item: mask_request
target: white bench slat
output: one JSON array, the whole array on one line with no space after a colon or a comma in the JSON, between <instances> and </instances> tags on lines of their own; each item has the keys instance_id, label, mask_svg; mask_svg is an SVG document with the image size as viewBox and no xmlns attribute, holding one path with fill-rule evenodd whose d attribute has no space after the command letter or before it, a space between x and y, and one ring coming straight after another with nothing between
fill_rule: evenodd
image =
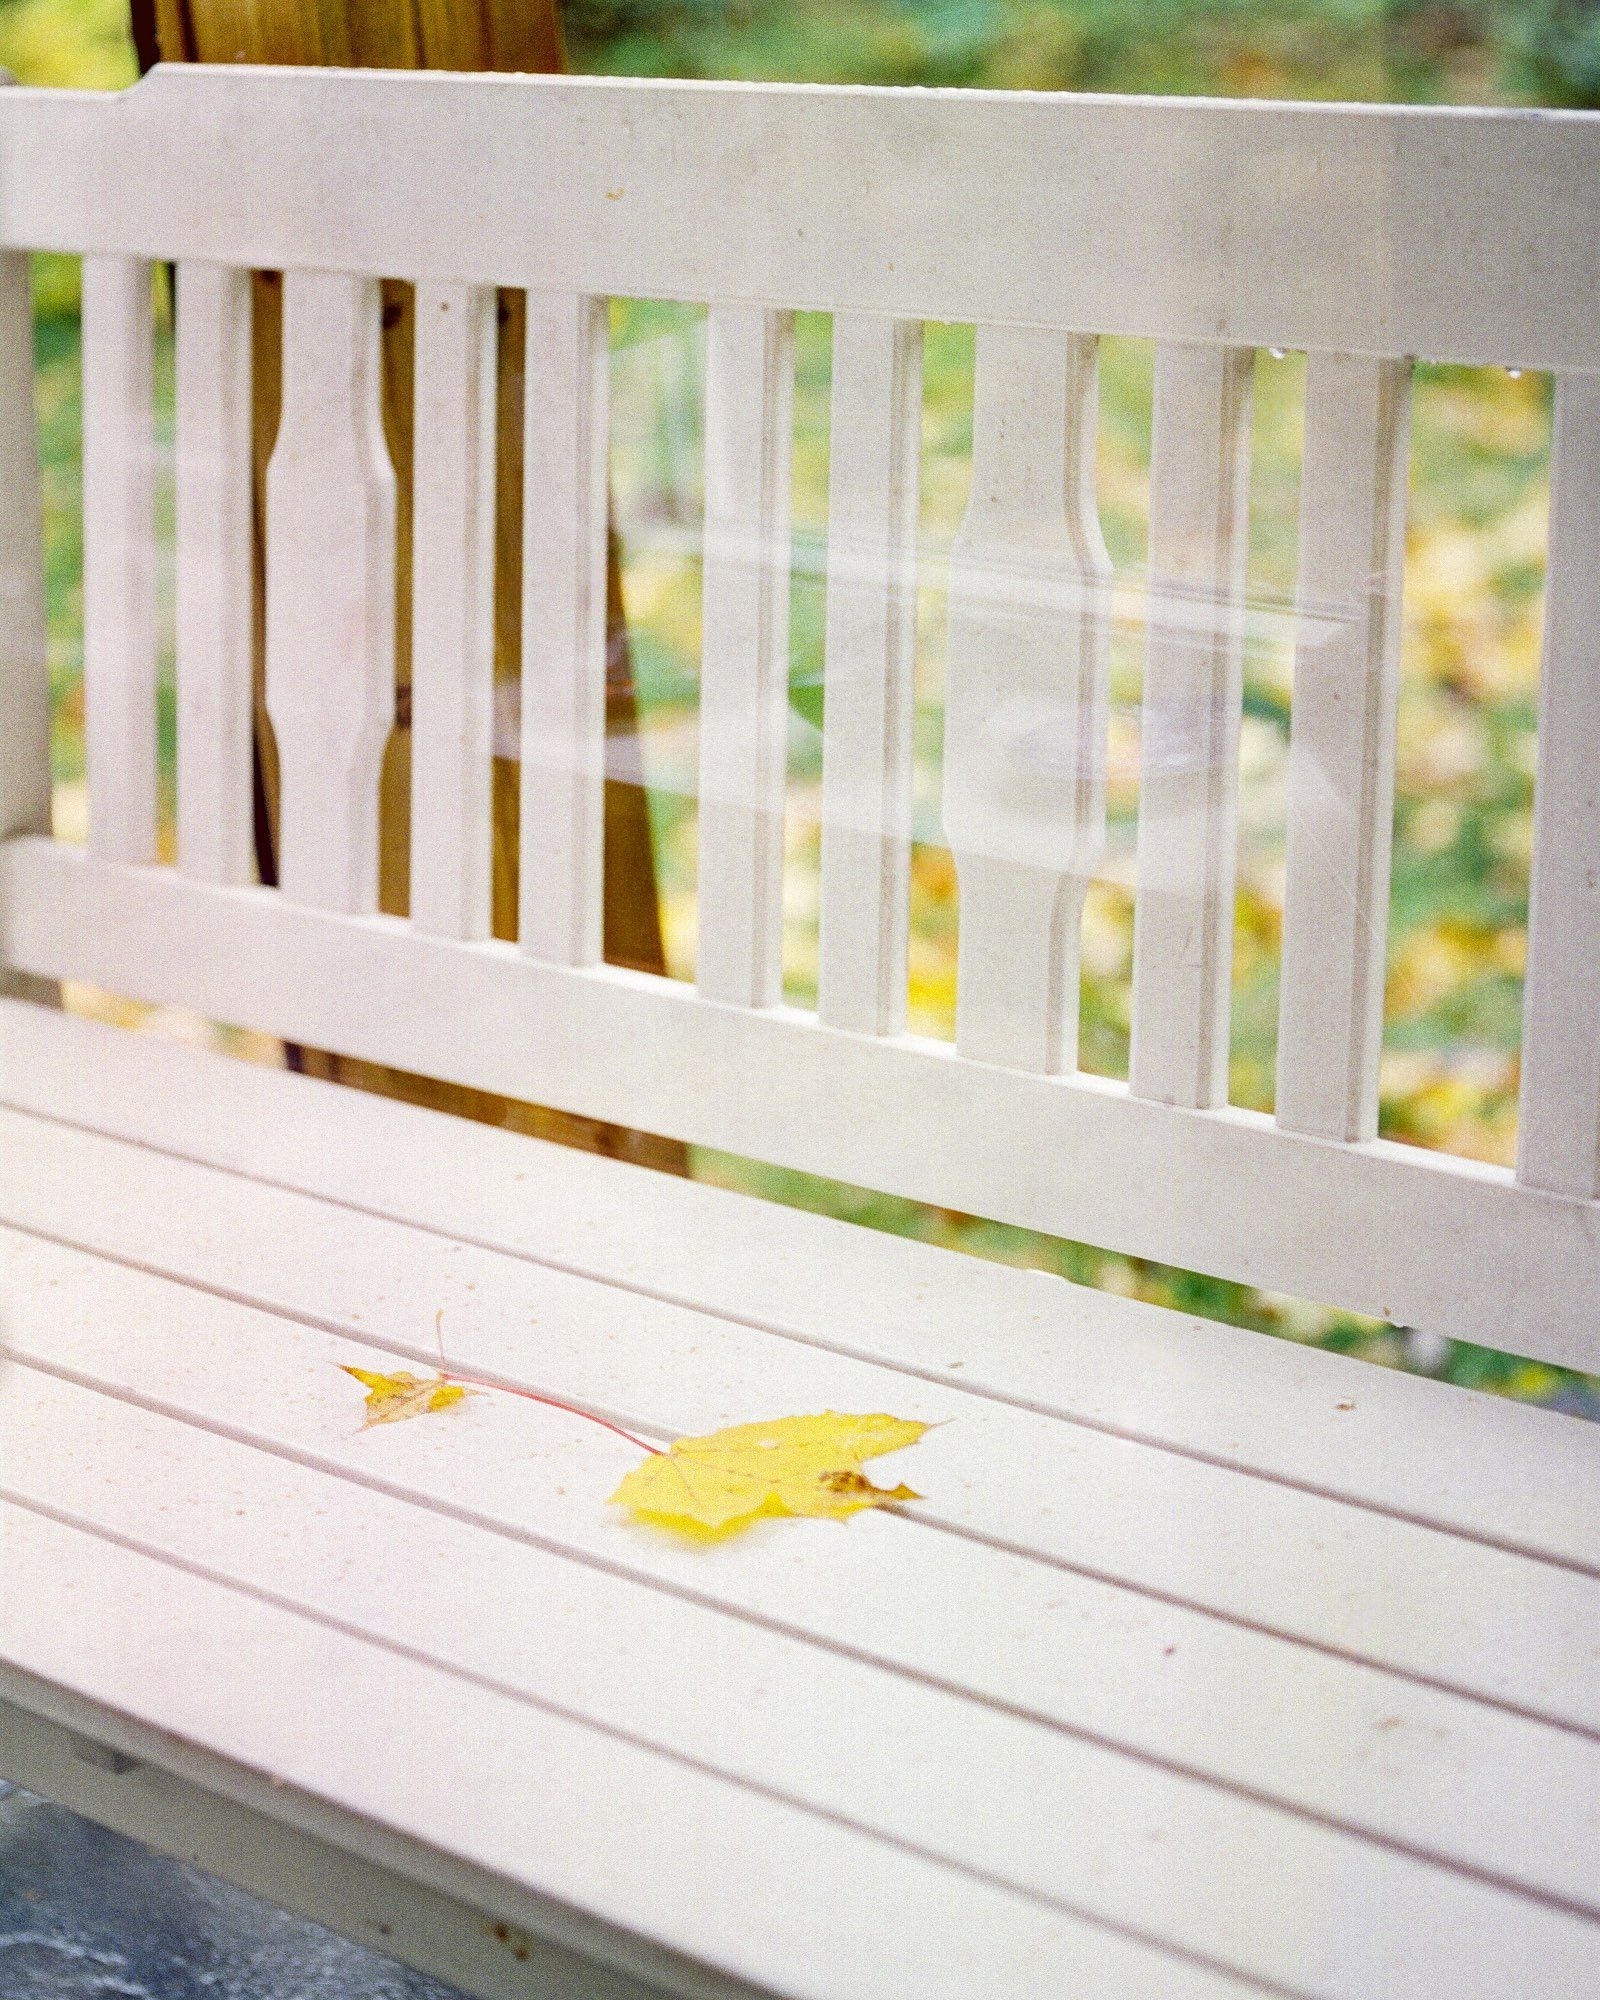
<instances>
[{"instance_id":1,"label":"white bench slat","mask_svg":"<svg viewBox=\"0 0 1600 2000\"><path fill-rule=\"evenodd\" d=\"M210 1438L101 1394L31 1375L1 1418L9 1492L28 1504L249 1589L477 1680L1044 1898L1253 1974L1323 1993L1365 1994L1384 1975L1401 1991L1436 1992L1417 1977L1472 1982L1510 1948L1537 1964L1571 1955L1584 1926L1524 1898L1134 1760L940 1688L904 1681L831 1649L655 1593L225 1439ZM733 1712L705 1699L706 1682L761 1692ZM1424 1913L1435 1934L1396 1954L1390 1939ZM1257 1893L1241 1902L1216 1894L1218 1875L1246 1875ZM1321 1901L1304 1902L1295 1892L1308 1879L1339 1884ZM409 1588L395 1591L391 1557L407 1550ZM1596 1833L1588 1828L1586 1894L1593 1895ZM1364 1950L1342 1941L1349 1929L1377 1934ZM505 1411L457 1429L505 1428ZM1094 1813L1062 1812L1063 1803L1091 1798ZM528 1646L530 1617L545 1639Z\"/></svg>"},{"instance_id":2,"label":"white bench slat","mask_svg":"<svg viewBox=\"0 0 1600 2000\"><path fill-rule=\"evenodd\" d=\"M1024 92L826 88L599 78L392 76L168 65L119 96L11 89L0 112L0 240L10 246L100 250L522 287L1093 330L1147 338L1578 369L1600 368L1600 326L1586 304L1600 289L1592 190L1600 179L1600 134L1585 113L1403 106L1192 102Z\"/></svg>"},{"instance_id":3,"label":"white bench slat","mask_svg":"<svg viewBox=\"0 0 1600 2000\"><path fill-rule=\"evenodd\" d=\"M282 414L266 477L266 694L280 769L279 884L290 902L357 914L378 906L378 774L394 711L395 481L381 420L379 292L376 280L291 268L283 276Z\"/></svg>"},{"instance_id":4,"label":"white bench slat","mask_svg":"<svg viewBox=\"0 0 1600 2000\"><path fill-rule=\"evenodd\" d=\"M176 272L176 627L178 863L187 875L218 883L248 883L256 879L253 810L253 672L252 317L251 280L247 270L189 261Z\"/></svg>"},{"instance_id":5,"label":"white bench slat","mask_svg":"<svg viewBox=\"0 0 1600 2000\"><path fill-rule=\"evenodd\" d=\"M491 917L495 502L496 299L493 289L426 283L416 287L415 320L412 576L412 731L409 913L414 926L435 934L470 940L489 935Z\"/></svg>"},{"instance_id":6,"label":"white bench slat","mask_svg":"<svg viewBox=\"0 0 1600 2000\"><path fill-rule=\"evenodd\" d=\"M1204 1108L1227 1103L1234 913L1242 643L1254 354L1246 349L1161 347L1156 358L1152 444L1149 584L1141 746L1129 1087L1136 1096L1168 1104Z\"/></svg>"},{"instance_id":7,"label":"white bench slat","mask_svg":"<svg viewBox=\"0 0 1600 2000\"><path fill-rule=\"evenodd\" d=\"M1524 1020L1517 1173L1523 1184L1589 1200L1600 1195L1600 671L1596 657L1594 562L1600 543L1600 381L1568 376L1557 381L1543 659L1539 694L1534 849Z\"/></svg>"},{"instance_id":8,"label":"white bench slat","mask_svg":"<svg viewBox=\"0 0 1600 2000\"><path fill-rule=\"evenodd\" d=\"M820 1405L890 1411L948 1423L918 1451L929 1497L918 1518L1080 1571L1527 1712L1600 1732L1600 1669L1590 1637L1600 1613L1600 1580L1318 1496L898 1374L885 1365L832 1355L821 1378L815 1348L548 1270L255 1185L8 1115L0 1221L46 1235L69 1237L81 1246L426 1359L435 1352L434 1312L445 1309L449 1350L468 1372L502 1377L619 1417L628 1427L687 1432ZM535 1363L526 1346L530 1311L548 1330ZM1173 1537L1173 1520L1206 1524L1204 1537ZM297 1243L295 1270L280 1270L284 1241ZM140 1192L132 1213L122 1191L136 1173ZM1264 1570L1261 1548L1281 1558Z\"/></svg>"},{"instance_id":9,"label":"white bench slat","mask_svg":"<svg viewBox=\"0 0 1600 2000\"><path fill-rule=\"evenodd\" d=\"M157 870L109 867L56 843L23 838L0 845L0 958L40 977L66 977L408 1069L1027 1227L1391 1319L1500 1343L1509 1351L1580 1368L1600 1368L1600 1292L1591 1207L1517 1184L1508 1171L1381 1140L1344 1148L1285 1132L1251 1111L1194 1112L1140 1101L1115 1082L1088 1076L1044 1078L957 1060L945 1043L837 1035L799 1012L706 1006L684 984L606 966L586 971L545 966L505 947L427 939L394 918L349 919L294 906L271 890L211 888ZM895 1105L893 1118L862 1117L866 1093ZM365 1000L375 989L395 997L381 1016ZM1095 1172L1059 1172L1052 1162L1093 1161Z\"/></svg>"},{"instance_id":10,"label":"white bench slat","mask_svg":"<svg viewBox=\"0 0 1600 2000\"><path fill-rule=\"evenodd\" d=\"M336 1115L325 1103L334 1085L83 1018L0 1002L0 1101L193 1159L660 1299L785 1333L819 1346L1208 1460L1226 1463L1600 1574L1592 1495L1600 1490L1600 1426L1218 1323L678 1177L641 1178L633 1166L365 1094L340 1093Z\"/></svg>"},{"instance_id":11,"label":"white bench slat","mask_svg":"<svg viewBox=\"0 0 1600 2000\"><path fill-rule=\"evenodd\" d=\"M838 1652L912 1684L952 1690L1047 1733L1059 1731L1321 1824L1373 1835L1422 1858L1594 1909L1598 1831L1589 1808L1600 1745L1576 1735L964 1538L927 1534L917 1515L856 1521L847 1545L823 1523L729 1543L715 1558L619 1523L602 1504L630 1450L568 1415L506 1400L472 1402L468 1418L373 1438L352 1429L353 1396L333 1364L374 1365L372 1349L57 1247L0 1238L16 1323L17 1416L0 1413L9 1491L116 1526L104 1507L127 1511L104 1468L125 1462L153 1505L172 1498L138 1473L161 1454L132 1449L100 1453L93 1498L75 1468L96 1452L94 1408L41 1385L42 1373L220 1433L254 1447L227 1481L205 1476L210 1444L193 1441L194 1478L214 1499L195 1535L259 1534L260 1509L238 1516L225 1496L269 1454L359 1482L343 1509L334 1495L317 1509L348 1570L357 1566L339 1528L375 1491L412 1503L416 1538L396 1537L443 1586L492 1575L508 1537L559 1558L540 1597L552 1607L576 1594L610 1610L581 1620L588 1657L624 1665L631 1645L611 1646L605 1628L621 1618L657 1665L681 1658L671 1637L681 1601L732 1620L718 1647L730 1673L778 1698L784 1668L733 1673L747 1625L816 1642L820 1678ZM423 1560L440 1515L454 1539L489 1528L481 1564ZM401 1595L400 1614L428 1633L439 1622ZM95 1350L94 1322L118 1327L110 1352ZM827 1396L827 1361L813 1359L817 1397ZM801 1704L788 1710L792 1735L807 1736ZM726 1752L739 1725L723 1717Z\"/></svg>"},{"instance_id":12,"label":"white bench slat","mask_svg":"<svg viewBox=\"0 0 1600 2000\"><path fill-rule=\"evenodd\" d=\"M583 966L600 961L603 941L603 801L605 736L608 366L606 302L594 296L529 292L526 342L520 801L519 942L523 951L550 962Z\"/></svg>"},{"instance_id":13,"label":"white bench slat","mask_svg":"<svg viewBox=\"0 0 1600 2000\"><path fill-rule=\"evenodd\" d=\"M1376 1135L1390 880L1411 371L1409 365L1318 355L1308 359L1300 528L1299 631L1294 668L1276 1099L1277 1122L1287 1128L1344 1142Z\"/></svg>"},{"instance_id":14,"label":"white bench slat","mask_svg":"<svg viewBox=\"0 0 1600 2000\"><path fill-rule=\"evenodd\" d=\"M1252 1987L875 1839L348 1634L11 1505L0 1506L10 1588L0 1609L0 1692L17 1698L51 1683L53 1708L127 1713L135 1689L142 1714L114 1733L136 1753L202 1771L217 1790L271 1799L276 1816L337 1831L343 1845L406 1865L426 1881L516 1923L665 1981L671 1990L732 2000L742 1979L808 2000L851 2000L865 1981L886 2000L977 2000L996 1988L1035 2000L1086 1990L1128 2000L1242 2000ZM395 1712L426 1756L373 1756L370 1719ZM236 1701L240 1660L271 1657L276 1671L256 1678L247 1710ZM828 1880L828 1902L792 1894L795 1881ZM174 1673L169 1633L186 1633L182 1671ZM705 1882L732 1877L735 1893L707 1897ZM915 1912L916 1923L885 1925L884 1908ZM255 1789L238 1765L273 1778ZM596 1796L616 1801L614 1812L595 1813Z\"/></svg>"},{"instance_id":15,"label":"white bench slat","mask_svg":"<svg viewBox=\"0 0 1600 2000\"><path fill-rule=\"evenodd\" d=\"M50 695L46 640L40 475L34 373L33 317L29 258L16 252L0 252L0 705L7 722L0 734L0 840L19 834L48 834L51 826Z\"/></svg>"},{"instance_id":16,"label":"white bench slat","mask_svg":"<svg viewBox=\"0 0 1600 2000\"><path fill-rule=\"evenodd\" d=\"M82 276L84 623L85 752L90 805L89 850L106 860L141 864L157 858L157 641L154 585L155 564L152 271L148 262L123 256L85 257Z\"/></svg>"},{"instance_id":17,"label":"white bench slat","mask_svg":"<svg viewBox=\"0 0 1600 2000\"><path fill-rule=\"evenodd\" d=\"M706 326L705 509L700 727L697 986L700 997L750 1009L774 1005L782 993L782 880L788 701L788 623L794 351L792 314L713 305Z\"/></svg>"},{"instance_id":18,"label":"white bench slat","mask_svg":"<svg viewBox=\"0 0 1600 2000\"><path fill-rule=\"evenodd\" d=\"M907 1006L916 597L923 338L921 323L859 314L839 314L833 325L824 681L818 1016L828 1026L869 1035L895 1035L905 1030Z\"/></svg>"},{"instance_id":19,"label":"white bench slat","mask_svg":"<svg viewBox=\"0 0 1600 2000\"><path fill-rule=\"evenodd\" d=\"M977 332L971 501L951 556L943 814L960 890L956 1046L962 1057L1050 1074L1076 1068L1078 943L1083 899L1104 846L1108 562L1095 509L1093 477L1097 405L1096 346L1093 338L983 326Z\"/></svg>"}]
</instances>

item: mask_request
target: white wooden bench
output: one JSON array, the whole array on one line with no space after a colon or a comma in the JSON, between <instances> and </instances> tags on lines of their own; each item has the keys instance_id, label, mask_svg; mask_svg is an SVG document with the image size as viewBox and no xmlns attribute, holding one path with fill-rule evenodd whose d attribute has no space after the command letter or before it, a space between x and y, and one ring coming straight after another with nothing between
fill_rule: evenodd
<instances>
[{"instance_id":1,"label":"white wooden bench","mask_svg":"<svg viewBox=\"0 0 1600 2000\"><path fill-rule=\"evenodd\" d=\"M1600 1429L67 1015L25 995L64 976L322 1047L1588 1369L1600 1368L1600 122L1584 117L201 69L158 73L122 97L0 92L0 936L14 996L0 1002L0 1772L490 1996L774 1993L831 2000L1438 2000L1600 1991ZM1375 1138L1410 355L1553 370L1558 413L1518 1170L1500 1171ZM697 987L600 963L606 315L618 294L710 304ZM1310 351L1277 1117L1229 1109L1225 1088L1251 350ZM428 1365L441 1309L456 1368L562 1399L656 1439L825 1406L940 1420L906 1465L919 1505L688 1546L604 1504L636 1453L587 1422L507 1396L364 1434L343 1364ZM1157 341L1150 626L1130 1086L1076 1073L1076 917L1102 841L1106 566L1093 506L1096 334ZM920 326L977 323L973 503L953 566L944 813L962 890L957 1044L905 1034L910 677ZM835 313L820 1010L796 1012L778 992L792 309ZM26 251L85 253L87 850L51 839ZM530 288L520 942L488 939L490 408L495 286ZM417 282L414 833L410 920L375 915L375 773L391 714L393 490L377 419L377 279ZM284 271L284 418L267 490L268 698L282 764L281 887L254 886L250 824L249 268ZM157 866L149 266L177 264L178 858Z\"/></svg>"}]
</instances>

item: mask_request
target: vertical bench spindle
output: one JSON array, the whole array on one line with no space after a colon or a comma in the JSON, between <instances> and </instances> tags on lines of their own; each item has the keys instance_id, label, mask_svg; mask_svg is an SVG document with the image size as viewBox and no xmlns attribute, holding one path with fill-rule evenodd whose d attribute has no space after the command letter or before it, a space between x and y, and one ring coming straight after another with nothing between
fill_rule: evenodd
<instances>
[{"instance_id":1,"label":"vertical bench spindle","mask_svg":"<svg viewBox=\"0 0 1600 2000\"><path fill-rule=\"evenodd\" d=\"M1557 379L1543 660L1539 693L1532 892L1524 1018L1517 1177L1525 1185L1583 1199L1600 1197L1600 624L1596 578L1600 549L1600 377L1572 375Z\"/></svg>"},{"instance_id":2,"label":"vertical bench spindle","mask_svg":"<svg viewBox=\"0 0 1600 2000\"><path fill-rule=\"evenodd\" d=\"M1164 346L1157 351L1153 421L1148 612L1137 845L1130 1088L1137 1097L1202 1108L1227 1101L1236 847L1238 757L1253 354L1249 349Z\"/></svg>"},{"instance_id":3,"label":"vertical bench spindle","mask_svg":"<svg viewBox=\"0 0 1600 2000\"><path fill-rule=\"evenodd\" d=\"M915 636L915 585L921 402L922 324L844 312L834 319L825 654L818 1017L829 1026L870 1035L894 1035L905 1027L907 1001Z\"/></svg>"},{"instance_id":4,"label":"vertical bench spindle","mask_svg":"<svg viewBox=\"0 0 1600 2000\"><path fill-rule=\"evenodd\" d=\"M394 704L395 482L381 420L379 288L375 278L292 270L284 275L282 416L267 475L267 700L280 766L279 881L285 896L342 914L375 910L378 886L378 780Z\"/></svg>"},{"instance_id":5,"label":"vertical bench spindle","mask_svg":"<svg viewBox=\"0 0 1600 2000\"><path fill-rule=\"evenodd\" d=\"M523 951L561 964L598 963L603 949L603 858L605 723L608 381L607 304L589 295L529 293L527 319L523 547L519 940Z\"/></svg>"},{"instance_id":6,"label":"vertical bench spindle","mask_svg":"<svg viewBox=\"0 0 1600 2000\"><path fill-rule=\"evenodd\" d=\"M423 282L416 288L415 327L412 578L412 778L410 914L414 926L437 935L467 940L488 937L491 922L495 488L496 296L493 288Z\"/></svg>"},{"instance_id":7,"label":"vertical bench spindle","mask_svg":"<svg viewBox=\"0 0 1600 2000\"><path fill-rule=\"evenodd\" d=\"M1084 893L1103 852L1109 565L1093 494L1098 382L1094 339L1046 331L984 326L977 333L971 501L952 553L943 817L960 884L956 1048L968 1058L1043 1072L1070 1070L1076 1063L1079 931Z\"/></svg>"},{"instance_id":8,"label":"vertical bench spindle","mask_svg":"<svg viewBox=\"0 0 1600 2000\"><path fill-rule=\"evenodd\" d=\"M697 989L702 998L747 1007L772 1006L781 996L783 820L786 776L792 424L794 368L793 321L790 313L749 307L713 306L708 316L705 442L705 539L700 720Z\"/></svg>"},{"instance_id":9,"label":"vertical bench spindle","mask_svg":"<svg viewBox=\"0 0 1600 2000\"><path fill-rule=\"evenodd\" d=\"M51 832L50 699L43 576L41 490L34 378L34 333L29 259L25 252L0 251L0 710L6 721L0 732L0 841L18 835L47 835Z\"/></svg>"},{"instance_id":10,"label":"vertical bench spindle","mask_svg":"<svg viewBox=\"0 0 1600 2000\"><path fill-rule=\"evenodd\" d=\"M1287 856L1277 1074L1277 1121L1282 1128L1343 1141L1365 1140L1376 1134L1390 877L1411 368L1408 363L1326 355L1308 360L1300 530L1298 611L1289 766Z\"/></svg>"},{"instance_id":11,"label":"vertical bench spindle","mask_svg":"<svg viewBox=\"0 0 1600 2000\"><path fill-rule=\"evenodd\" d=\"M183 872L199 879L228 885L255 879L252 779L252 685L253 599L251 297L249 272L207 263L184 262L176 276L176 622L178 859Z\"/></svg>"},{"instance_id":12,"label":"vertical bench spindle","mask_svg":"<svg viewBox=\"0 0 1600 2000\"><path fill-rule=\"evenodd\" d=\"M151 266L142 259L94 254L83 259L84 696L90 851L103 860L139 865L157 858L157 642L154 595L154 471Z\"/></svg>"}]
</instances>

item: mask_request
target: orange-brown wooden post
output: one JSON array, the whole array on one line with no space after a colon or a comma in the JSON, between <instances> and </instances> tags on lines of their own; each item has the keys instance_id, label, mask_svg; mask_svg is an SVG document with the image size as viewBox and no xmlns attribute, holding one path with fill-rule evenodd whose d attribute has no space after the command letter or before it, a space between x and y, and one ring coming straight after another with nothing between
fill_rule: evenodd
<instances>
[{"instance_id":1,"label":"orange-brown wooden post","mask_svg":"<svg viewBox=\"0 0 1600 2000\"><path fill-rule=\"evenodd\" d=\"M565 67L556 0L130 0L141 69L159 60L467 70L550 71ZM410 588L413 318L410 286L384 287L384 417L399 488L396 723L384 764L380 812L380 899L385 910L404 911L408 894L410 765ZM496 679L515 685L520 664L523 309L520 294L502 294L497 450ZM665 969L647 804L641 787L607 781L605 799L605 947L607 958L651 972ZM293 1051L296 1062L318 1074L682 1171L684 1152L675 1145L315 1051ZM255 470L258 555L262 530L264 473L278 422L281 304L276 273L255 278ZM516 766L497 758L494 769L494 927L501 937L515 933L518 790ZM616 737L636 727L636 706L615 549L608 579L608 728ZM263 607L257 587L258 850L265 880L273 875L277 789L275 759L261 695Z\"/></svg>"}]
</instances>

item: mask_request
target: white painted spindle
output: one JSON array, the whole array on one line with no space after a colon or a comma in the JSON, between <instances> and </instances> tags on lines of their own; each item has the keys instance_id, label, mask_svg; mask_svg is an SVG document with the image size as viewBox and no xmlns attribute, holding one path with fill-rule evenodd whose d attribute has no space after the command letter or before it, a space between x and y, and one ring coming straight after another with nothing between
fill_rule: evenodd
<instances>
[{"instance_id":1,"label":"white painted spindle","mask_svg":"<svg viewBox=\"0 0 1600 2000\"><path fill-rule=\"evenodd\" d=\"M252 780L252 693L253 587L251 301L249 272L207 263L185 262L176 275L176 624L178 860L184 874L219 883L247 883L255 879Z\"/></svg>"},{"instance_id":2,"label":"white painted spindle","mask_svg":"<svg viewBox=\"0 0 1600 2000\"><path fill-rule=\"evenodd\" d=\"M603 821L605 732L608 365L606 301L582 294L528 294L525 426L519 931L521 948L537 957L574 966L596 963L603 953Z\"/></svg>"},{"instance_id":3,"label":"white painted spindle","mask_svg":"<svg viewBox=\"0 0 1600 2000\"><path fill-rule=\"evenodd\" d=\"M1237 826L1237 789L1253 353L1246 349L1164 346L1157 351L1152 448L1148 619L1141 738L1130 1087L1135 1096L1193 1108L1225 1103L1227 1094Z\"/></svg>"},{"instance_id":4,"label":"white painted spindle","mask_svg":"<svg viewBox=\"0 0 1600 2000\"><path fill-rule=\"evenodd\" d=\"M34 379L33 324L29 257L23 252L0 252L0 716L0 839L51 832L50 701L46 643L40 478Z\"/></svg>"},{"instance_id":5,"label":"white painted spindle","mask_svg":"<svg viewBox=\"0 0 1600 2000\"><path fill-rule=\"evenodd\" d=\"M83 260L84 701L91 851L102 860L144 864L156 858L157 792L157 642L154 596L154 472L151 266L141 259L96 254Z\"/></svg>"},{"instance_id":6,"label":"white painted spindle","mask_svg":"<svg viewBox=\"0 0 1600 2000\"><path fill-rule=\"evenodd\" d=\"M1532 896L1525 1003L1517 1178L1530 1187L1588 1199L1600 1196L1600 634L1596 578L1600 549L1600 378L1574 375L1557 379L1544 642L1539 699Z\"/></svg>"},{"instance_id":7,"label":"white painted spindle","mask_svg":"<svg viewBox=\"0 0 1600 2000\"><path fill-rule=\"evenodd\" d=\"M495 496L496 294L492 288L426 282L416 287L415 320L412 577L412 710L410 916L416 928L441 936L473 940L488 936L491 922Z\"/></svg>"},{"instance_id":8,"label":"white painted spindle","mask_svg":"<svg viewBox=\"0 0 1600 2000\"><path fill-rule=\"evenodd\" d=\"M705 446L706 503L700 722L697 987L702 998L749 1007L773 1005L781 995L783 818L786 771L792 423L794 360L792 314L750 307L712 306L708 317Z\"/></svg>"},{"instance_id":9,"label":"white painted spindle","mask_svg":"<svg viewBox=\"0 0 1600 2000\"><path fill-rule=\"evenodd\" d=\"M922 367L922 324L862 314L840 314L834 320L824 687L819 979L819 1017L827 1025L866 1034L902 1033L906 1021L915 645L915 590Z\"/></svg>"},{"instance_id":10,"label":"white painted spindle","mask_svg":"<svg viewBox=\"0 0 1600 2000\"><path fill-rule=\"evenodd\" d=\"M1298 613L1289 764L1287 858L1277 1072L1277 1121L1287 1129L1338 1140L1364 1140L1376 1134L1389 896L1411 365L1328 354L1308 360L1301 502Z\"/></svg>"},{"instance_id":11,"label":"white painted spindle","mask_svg":"<svg viewBox=\"0 0 1600 2000\"><path fill-rule=\"evenodd\" d=\"M394 705L395 483L381 421L379 289L375 279L293 270L284 275L282 416L267 475L267 699L280 766L279 881L286 898L330 910L360 914L376 908L378 880L378 781Z\"/></svg>"},{"instance_id":12,"label":"white painted spindle","mask_svg":"<svg viewBox=\"0 0 1600 2000\"><path fill-rule=\"evenodd\" d=\"M971 501L952 554L943 814L960 886L957 1047L967 1057L1045 1073L1072 1069L1076 1062L1079 934L1083 896L1103 850L1109 565L1093 493L1098 382L1094 339L1051 332L985 326L977 334Z\"/></svg>"}]
</instances>

